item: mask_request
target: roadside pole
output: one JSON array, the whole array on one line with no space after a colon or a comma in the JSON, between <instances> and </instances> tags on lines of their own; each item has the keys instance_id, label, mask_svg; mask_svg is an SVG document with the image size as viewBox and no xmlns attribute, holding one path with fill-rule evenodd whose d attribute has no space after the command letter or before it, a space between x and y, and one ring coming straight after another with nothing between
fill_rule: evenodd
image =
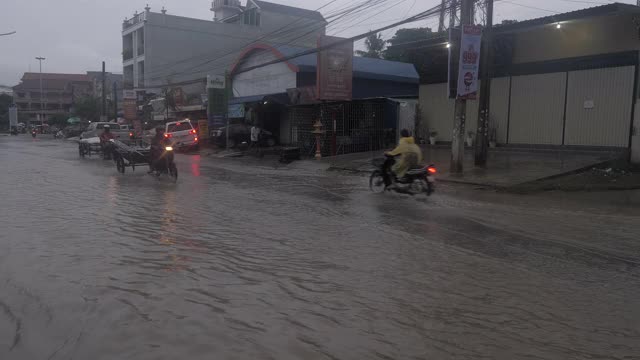
<instances>
[{"instance_id":1,"label":"roadside pole","mask_svg":"<svg viewBox=\"0 0 640 360\"><path fill-rule=\"evenodd\" d=\"M475 166L486 166L488 154L488 146L490 126L490 103L492 70L493 54L493 36L492 32L493 22L493 0L486 0L486 25L483 34L483 44L482 48L480 77L482 82L480 92L477 133L475 148Z\"/></svg>"},{"instance_id":2,"label":"roadside pole","mask_svg":"<svg viewBox=\"0 0 640 360\"><path fill-rule=\"evenodd\" d=\"M450 173L455 174L462 174L464 169L463 164L464 159L466 108L467 99L456 97L455 103L454 120L454 124L452 138L452 149L450 169ZM461 24L461 34L464 25L470 25L473 23L472 14L473 0L462 0L461 7L461 14L460 18Z\"/></svg>"},{"instance_id":3,"label":"roadside pole","mask_svg":"<svg viewBox=\"0 0 640 360\"><path fill-rule=\"evenodd\" d=\"M225 135L226 137L225 142L225 146L226 150L229 150L229 135L230 129L229 125L230 125L228 110L228 104L230 97L231 89L231 79L230 75L227 70L225 73L225 85L224 108L224 113L226 124L226 128Z\"/></svg>"},{"instance_id":4,"label":"roadside pole","mask_svg":"<svg viewBox=\"0 0 640 360\"><path fill-rule=\"evenodd\" d=\"M102 76L101 80L102 84L102 117L102 121L107 121L107 117L106 98L106 78L105 67L105 63L103 60L102 65Z\"/></svg>"},{"instance_id":5,"label":"roadside pole","mask_svg":"<svg viewBox=\"0 0 640 360\"><path fill-rule=\"evenodd\" d=\"M118 103L117 88L117 84L115 81L112 83L113 99L113 103L114 117L117 122L118 119Z\"/></svg>"}]
</instances>

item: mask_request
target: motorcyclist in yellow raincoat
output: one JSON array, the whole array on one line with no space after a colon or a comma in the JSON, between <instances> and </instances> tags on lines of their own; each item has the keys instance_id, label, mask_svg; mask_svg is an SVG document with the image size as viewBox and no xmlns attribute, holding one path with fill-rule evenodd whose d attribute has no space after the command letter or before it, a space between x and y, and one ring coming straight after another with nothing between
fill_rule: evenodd
<instances>
[{"instance_id":1,"label":"motorcyclist in yellow raincoat","mask_svg":"<svg viewBox=\"0 0 640 360\"><path fill-rule=\"evenodd\" d=\"M418 145L415 144L415 141L407 129L402 129L398 146L391 151L386 153L386 155L393 156L399 156L399 158L393 166L392 169L398 179L404 177L408 170L418 167L422 160L422 152Z\"/></svg>"}]
</instances>

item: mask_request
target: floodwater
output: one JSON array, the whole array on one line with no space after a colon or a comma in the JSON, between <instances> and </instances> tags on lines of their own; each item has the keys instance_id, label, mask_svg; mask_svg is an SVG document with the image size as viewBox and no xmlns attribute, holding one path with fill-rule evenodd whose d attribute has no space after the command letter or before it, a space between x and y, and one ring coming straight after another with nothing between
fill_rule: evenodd
<instances>
[{"instance_id":1,"label":"floodwater","mask_svg":"<svg viewBox=\"0 0 640 360\"><path fill-rule=\"evenodd\" d=\"M640 194L636 192L588 194L511 196L442 185L432 198L368 193L366 178L321 171L313 163L299 162L278 169L250 159L221 159L196 155L178 155L179 182L149 177L144 168L118 175L113 164L96 158L79 160L75 144L47 138L0 137L0 359L491 359L640 359Z\"/></svg>"}]
</instances>

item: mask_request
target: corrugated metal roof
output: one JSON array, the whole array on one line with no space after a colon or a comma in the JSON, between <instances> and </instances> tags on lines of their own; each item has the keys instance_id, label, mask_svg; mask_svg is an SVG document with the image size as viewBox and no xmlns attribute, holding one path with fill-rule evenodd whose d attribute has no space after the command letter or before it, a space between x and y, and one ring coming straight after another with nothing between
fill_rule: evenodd
<instances>
[{"instance_id":1,"label":"corrugated metal roof","mask_svg":"<svg viewBox=\"0 0 640 360\"><path fill-rule=\"evenodd\" d=\"M325 20L321 13L317 11L311 10L295 7L278 4L264 1L256 0L252 0L261 10L280 13L294 16L307 18L324 22Z\"/></svg>"},{"instance_id":2,"label":"corrugated metal roof","mask_svg":"<svg viewBox=\"0 0 640 360\"><path fill-rule=\"evenodd\" d=\"M358 77L381 80L388 80L417 83L419 80L419 76L413 64L386 60L360 57L355 56L353 60L353 66L354 76ZM317 64L317 54L311 54L295 58L289 61L299 67L301 71L315 71ZM285 56L290 56L311 49L309 48L289 46L284 45L274 47Z\"/></svg>"}]
</instances>

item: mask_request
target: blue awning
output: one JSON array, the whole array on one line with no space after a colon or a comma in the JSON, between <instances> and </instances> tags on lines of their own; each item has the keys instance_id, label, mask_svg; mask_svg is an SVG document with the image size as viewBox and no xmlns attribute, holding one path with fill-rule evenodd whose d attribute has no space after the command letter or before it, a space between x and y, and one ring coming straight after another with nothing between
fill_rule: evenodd
<instances>
[{"instance_id":1,"label":"blue awning","mask_svg":"<svg viewBox=\"0 0 640 360\"><path fill-rule=\"evenodd\" d=\"M253 96L237 97L229 99L228 103L229 105L240 104L244 104L257 103L267 101L272 101L284 105L288 105L290 102L289 97L287 93L277 93L279 94L255 95Z\"/></svg>"}]
</instances>

